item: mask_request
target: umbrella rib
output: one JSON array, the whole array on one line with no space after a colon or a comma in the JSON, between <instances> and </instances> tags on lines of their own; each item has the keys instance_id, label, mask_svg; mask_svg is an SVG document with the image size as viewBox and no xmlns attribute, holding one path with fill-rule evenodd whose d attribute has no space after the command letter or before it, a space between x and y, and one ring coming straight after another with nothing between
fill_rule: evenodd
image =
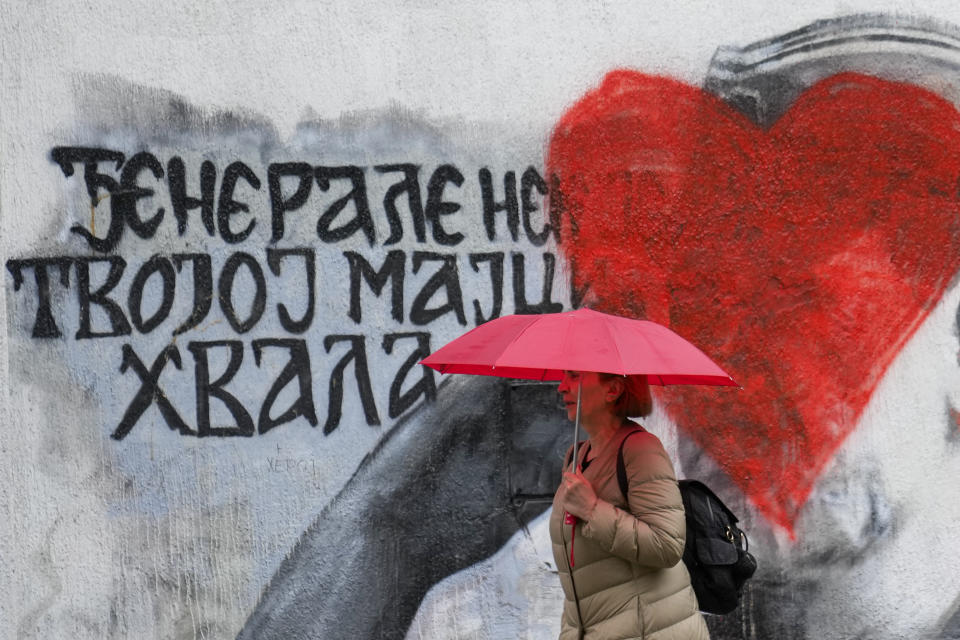
<instances>
[{"instance_id":1,"label":"umbrella rib","mask_svg":"<svg viewBox=\"0 0 960 640\"><path fill-rule=\"evenodd\" d=\"M518 341L528 329L540 319L540 316L536 316L512 339L501 351L501 355L504 353ZM495 369L499 362L499 357L491 367Z\"/></svg>"},{"instance_id":2,"label":"umbrella rib","mask_svg":"<svg viewBox=\"0 0 960 640\"><path fill-rule=\"evenodd\" d=\"M626 365L623 359L616 337L610 327L610 321L605 317L603 325L608 334L616 352L621 368L621 375L626 375Z\"/></svg>"}]
</instances>

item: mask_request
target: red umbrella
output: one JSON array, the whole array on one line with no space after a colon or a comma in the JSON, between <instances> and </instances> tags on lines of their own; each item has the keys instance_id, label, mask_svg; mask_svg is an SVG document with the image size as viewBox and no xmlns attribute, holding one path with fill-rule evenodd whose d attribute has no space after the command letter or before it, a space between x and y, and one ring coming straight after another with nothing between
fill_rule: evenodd
<instances>
[{"instance_id":1,"label":"red umbrella","mask_svg":"<svg viewBox=\"0 0 960 640\"><path fill-rule=\"evenodd\" d=\"M443 373L460 373L550 381L560 381L564 371L588 371L645 377L650 384L664 385L693 384L737 386L735 381L695 346L665 327L656 323L606 314L586 308L562 313L535 315L513 315L499 318L479 326L434 352L420 363ZM574 461L579 433L579 395L574 431Z\"/></svg>"},{"instance_id":2,"label":"red umbrella","mask_svg":"<svg viewBox=\"0 0 960 640\"><path fill-rule=\"evenodd\" d=\"M645 377L649 383L658 385L695 384L737 386L736 382L696 347L669 329L656 323L606 314L587 309L581 309L563 313L506 316L481 325L449 343L420 362L442 373L461 373L527 379L560 381L564 371L588 371ZM581 387L578 388L573 450L571 465L576 466L579 432ZM573 516L565 513L566 524L576 524ZM573 546L569 565L573 566Z\"/></svg>"},{"instance_id":3,"label":"red umbrella","mask_svg":"<svg viewBox=\"0 0 960 640\"><path fill-rule=\"evenodd\" d=\"M562 313L535 315L513 315L499 318L479 326L434 352L420 363L443 373L460 373L552 381L560 381L564 370L601 372L625 375L645 375L650 383L659 385L694 384L737 386L736 382L696 347L666 327L650 321L638 320L602 313L587 308Z\"/></svg>"}]
</instances>

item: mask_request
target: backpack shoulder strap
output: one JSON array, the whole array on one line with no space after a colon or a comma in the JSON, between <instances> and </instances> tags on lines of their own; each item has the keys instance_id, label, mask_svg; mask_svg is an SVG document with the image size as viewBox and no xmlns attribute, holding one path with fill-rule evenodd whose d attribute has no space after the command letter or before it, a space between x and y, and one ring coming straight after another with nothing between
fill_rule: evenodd
<instances>
[{"instance_id":1,"label":"backpack shoulder strap","mask_svg":"<svg viewBox=\"0 0 960 640\"><path fill-rule=\"evenodd\" d=\"M617 455L616 468L618 483L622 494L625 500L628 500L628 480L625 465L623 451L626 440L631 436L637 433L645 432L644 428L640 427L633 430L624 436L619 446Z\"/></svg>"}]
</instances>

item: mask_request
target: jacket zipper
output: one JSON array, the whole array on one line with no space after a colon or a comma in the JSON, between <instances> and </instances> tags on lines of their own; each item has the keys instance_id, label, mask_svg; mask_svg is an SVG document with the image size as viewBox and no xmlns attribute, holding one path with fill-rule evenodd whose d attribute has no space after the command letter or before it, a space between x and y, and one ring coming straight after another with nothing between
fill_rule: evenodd
<instances>
[{"instance_id":1,"label":"jacket zipper","mask_svg":"<svg viewBox=\"0 0 960 640\"><path fill-rule=\"evenodd\" d=\"M578 636L579 640L584 640L585 633L579 601L579 597L577 593L573 571L570 561L570 555L573 549L574 530L576 526L576 520L571 526L571 549L567 550L567 541L563 530L564 526L563 519L561 515L561 539L564 545L564 554L567 565L574 597L575 606L577 611L578 625ZM580 461L574 461L579 466Z\"/></svg>"}]
</instances>

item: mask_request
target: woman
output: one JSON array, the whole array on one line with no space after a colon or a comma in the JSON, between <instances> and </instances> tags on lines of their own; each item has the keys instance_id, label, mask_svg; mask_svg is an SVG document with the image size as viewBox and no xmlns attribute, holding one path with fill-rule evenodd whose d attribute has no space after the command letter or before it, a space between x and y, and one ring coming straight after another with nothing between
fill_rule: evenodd
<instances>
[{"instance_id":1,"label":"woman","mask_svg":"<svg viewBox=\"0 0 960 640\"><path fill-rule=\"evenodd\" d=\"M589 438L579 449L576 473L567 465L554 499L550 525L551 540L565 598L560 640L607 640L637 638L649 640L701 640L709 637L682 559L685 531L684 512L674 469L659 439L627 419L628 415L648 415L651 404L648 386L642 377L626 377L600 373L567 371L558 387L570 420L576 419L578 385L582 387L580 421ZM626 436L635 430L639 431L625 440L623 452L629 487L627 498L622 495L616 476L617 451Z\"/></svg>"}]
</instances>

